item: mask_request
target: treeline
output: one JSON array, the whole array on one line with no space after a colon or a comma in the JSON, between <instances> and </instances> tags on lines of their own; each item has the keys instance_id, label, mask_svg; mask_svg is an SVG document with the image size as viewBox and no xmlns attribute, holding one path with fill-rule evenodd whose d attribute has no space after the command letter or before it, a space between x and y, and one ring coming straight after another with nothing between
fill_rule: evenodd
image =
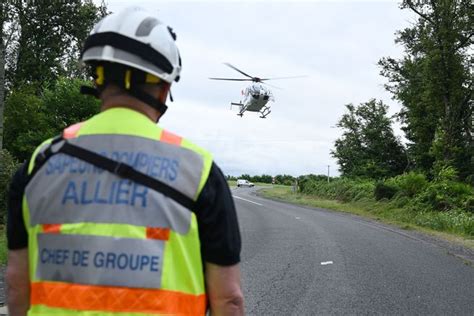
<instances>
[{"instance_id":1,"label":"treeline","mask_svg":"<svg viewBox=\"0 0 474 316\"><path fill-rule=\"evenodd\" d=\"M274 184L285 185L294 185L296 178L296 177L289 175L285 175L287 174L273 176L264 174L262 175L258 175L252 176L248 174L241 174L243 175L237 177L228 175L226 180L235 181L238 179L243 179L256 183L266 183L270 184L273 183L273 178L274 180Z\"/></svg>"},{"instance_id":2,"label":"treeline","mask_svg":"<svg viewBox=\"0 0 474 316\"><path fill-rule=\"evenodd\" d=\"M50 1L46 4L41 1L2 0L0 4L0 22L1 28L0 53L0 213L5 214L7 186L14 171L18 164L28 159L33 150L42 141L57 134L68 125L86 119L99 111L99 103L92 98L79 94L79 86L87 83L88 71L79 62L81 46L95 22L107 13L104 3L97 5L91 0ZM0 223L4 217L0 216Z\"/></svg>"},{"instance_id":3,"label":"treeline","mask_svg":"<svg viewBox=\"0 0 474 316\"><path fill-rule=\"evenodd\" d=\"M474 180L473 79L474 81L472 48L474 33L474 3L470 0L414 1L404 0L401 5L401 9L408 9L416 14L417 20L411 26L396 33L395 42L404 47L404 56L399 59L384 57L379 62L381 73L389 82L384 86L402 106L402 110L392 118L387 116L388 107L383 102L372 99L357 106L350 104L346 106L347 111L336 125L344 132L336 142L332 154L338 161L342 175L349 178L384 179L412 171L422 174L431 182L444 170L452 170L457 180L474 185ZM395 119L402 123L402 130L407 141L405 145L394 135L392 124Z\"/></svg>"}]
</instances>

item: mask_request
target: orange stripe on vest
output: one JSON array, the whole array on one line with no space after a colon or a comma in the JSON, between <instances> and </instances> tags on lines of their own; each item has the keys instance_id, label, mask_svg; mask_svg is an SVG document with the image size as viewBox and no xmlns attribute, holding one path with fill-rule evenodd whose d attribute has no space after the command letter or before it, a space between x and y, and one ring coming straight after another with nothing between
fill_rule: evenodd
<instances>
[{"instance_id":1,"label":"orange stripe on vest","mask_svg":"<svg viewBox=\"0 0 474 316\"><path fill-rule=\"evenodd\" d=\"M84 122L80 122L70 126L63 130L63 138L68 139L75 138L80 129Z\"/></svg>"},{"instance_id":2,"label":"orange stripe on vest","mask_svg":"<svg viewBox=\"0 0 474 316\"><path fill-rule=\"evenodd\" d=\"M146 230L146 235L147 239L153 239L162 240L166 241L169 240L170 230L169 228L147 227Z\"/></svg>"},{"instance_id":3,"label":"orange stripe on vest","mask_svg":"<svg viewBox=\"0 0 474 316\"><path fill-rule=\"evenodd\" d=\"M61 231L61 224L43 224L42 226L44 234L45 233L60 233Z\"/></svg>"},{"instance_id":4,"label":"orange stripe on vest","mask_svg":"<svg viewBox=\"0 0 474 316\"><path fill-rule=\"evenodd\" d=\"M129 312L154 314L204 315L206 308L206 295L192 295L173 291L117 287L97 286L74 284L70 284L58 282L35 282L31 284L31 305L44 305L51 307L88 311Z\"/></svg>"},{"instance_id":5,"label":"orange stripe on vest","mask_svg":"<svg viewBox=\"0 0 474 316\"><path fill-rule=\"evenodd\" d=\"M182 139L183 138L179 136L165 130L162 130L162 135L161 133L160 141L171 144L177 145L181 145Z\"/></svg>"}]
</instances>

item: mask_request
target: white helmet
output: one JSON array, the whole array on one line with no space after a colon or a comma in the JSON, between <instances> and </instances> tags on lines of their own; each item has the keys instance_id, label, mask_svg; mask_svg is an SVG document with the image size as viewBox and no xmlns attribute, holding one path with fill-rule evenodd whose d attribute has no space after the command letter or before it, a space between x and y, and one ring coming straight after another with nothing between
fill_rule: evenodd
<instances>
[{"instance_id":1,"label":"white helmet","mask_svg":"<svg viewBox=\"0 0 474 316\"><path fill-rule=\"evenodd\" d=\"M181 68L181 60L178 49L175 44L176 36L170 27L162 23L156 16L141 8L131 7L107 16L97 23L84 44L81 59L85 62L98 62L102 61L123 64L143 71L158 77L170 84L174 81L178 81Z\"/></svg>"}]
</instances>

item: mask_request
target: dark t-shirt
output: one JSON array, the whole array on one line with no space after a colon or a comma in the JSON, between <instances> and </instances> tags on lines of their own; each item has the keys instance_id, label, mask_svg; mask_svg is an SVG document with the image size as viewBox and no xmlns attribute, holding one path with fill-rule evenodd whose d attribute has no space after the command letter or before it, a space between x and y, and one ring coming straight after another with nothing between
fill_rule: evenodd
<instances>
[{"instance_id":1,"label":"dark t-shirt","mask_svg":"<svg viewBox=\"0 0 474 316\"><path fill-rule=\"evenodd\" d=\"M239 228L234 204L231 193L224 176L218 166L213 163L206 183L197 201L197 208L195 211L198 223L201 246L201 252L203 261L225 266L235 264L240 261L241 241ZM11 250L21 249L28 246L28 240L22 213L22 199L28 178L27 171L27 163L24 163L15 174L10 185L10 190L8 202L8 211L7 232L8 248Z\"/></svg>"}]
</instances>

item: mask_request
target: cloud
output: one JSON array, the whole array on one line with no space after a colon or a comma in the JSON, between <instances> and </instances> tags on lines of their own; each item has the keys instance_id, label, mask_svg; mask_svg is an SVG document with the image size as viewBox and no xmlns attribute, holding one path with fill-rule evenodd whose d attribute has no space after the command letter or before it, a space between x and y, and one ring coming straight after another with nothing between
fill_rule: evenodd
<instances>
[{"instance_id":1,"label":"cloud","mask_svg":"<svg viewBox=\"0 0 474 316\"><path fill-rule=\"evenodd\" d=\"M164 21L172 25L178 36L177 42L183 59L183 70L180 82L174 85L172 89L176 102L169 104L170 109L162 121L163 126L184 136L214 153L215 158L225 173L237 175L244 173L257 174L286 174L327 173L327 164L336 175L337 164L329 153L340 132L334 126L344 112L344 105L348 103L358 104L373 98L381 99L390 106L390 114L397 113L399 106L383 88L384 79L380 77L377 62L383 56L401 56L402 50L393 41L395 31L403 28L410 16L407 12L399 10L396 1L363 2L347 1L287 2L233 2L223 1L201 2L168 2L136 1L133 5L140 5L158 12ZM266 119L259 119L257 113L246 113L242 119L229 110L230 101L240 101L240 92L246 85L241 83L220 81L209 81L207 77L243 77L223 64L228 61L247 73L260 77L307 75L307 78L269 82L283 89L273 89L276 101L271 104L272 112ZM115 12L129 3L110 0L109 9ZM398 124L397 134L401 135Z\"/></svg>"}]
</instances>

